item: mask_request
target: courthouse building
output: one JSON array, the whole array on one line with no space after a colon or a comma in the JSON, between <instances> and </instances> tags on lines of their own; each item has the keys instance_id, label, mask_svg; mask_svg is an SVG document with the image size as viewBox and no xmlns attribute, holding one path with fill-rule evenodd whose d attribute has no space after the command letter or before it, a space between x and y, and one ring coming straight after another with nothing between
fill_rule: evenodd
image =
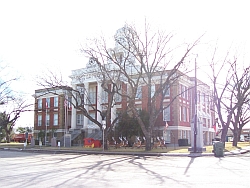
<instances>
[{"instance_id":1,"label":"courthouse building","mask_svg":"<svg viewBox=\"0 0 250 188\"><path fill-rule=\"evenodd\" d=\"M174 100L169 107L164 110L159 121L157 121L154 127L154 131L157 136L164 136L167 143L178 144L178 139L187 138L190 144L192 131L191 128L191 124L193 120L195 111L195 102L194 98L195 94L194 84L195 78L184 75L178 79L173 86L170 87L166 94L163 102L166 107L173 100ZM212 94L209 86L199 81L198 80L197 97L197 116L200 123L198 126L203 126L203 132L204 144L211 144L212 140L214 137L214 130L212 126L214 123L215 117L213 109L214 107L211 98ZM95 71L91 72L92 68L90 64L87 64L86 68L75 70L73 70L71 75L73 88L82 87L88 92L92 104L96 105L98 110L102 111L104 100L107 99L101 86L101 82L98 82L95 76L96 72ZM92 122L79 111L73 108L72 109L71 129L82 128L88 135L100 131L99 127ZM136 101L137 109L143 109L146 107L147 97L147 92L145 92L148 86L142 86L137 89L141 91L137 96ZM116 114L120 111L127 108L127 103L122 102L122 97L120 101L116 101L115 105L112 107L111 120L116 118ZM93 111L89 107L89 114L100 122L102 122L102 118L100 114ZM80 75L83 79L78 84L78 79L73 78L79 78ZM124 84L124 90L128 89L126 84Z\"/></svg>"},{"instance_id":2,"label":"courthouse building","mask_svg":"<svg viewBox=\"0 0 250 188\"><path fill-rule=\"evenodd\" d=\"M179 139L183 138L188 139L188 143L191 144L191 136L193 133L192 125L195 112L195 78L183 75L169 88L164 97L163 106L167 107L170 103L170 106L164 110L154 126L154 132L155 136L163 136L166 142L170 144L177 144ZM50 99L50 104L52 105L49 110L49 121L51 124L48 128L56 128L58 140L67 132L72 134L71 139L76 138L77 133L80 134L84 133L84 137L90 137L101 133L102 131L99 127L91 121L79 110L73 107L66 111L63 104L65 99L66 91L61 90L58 96L42 95L36 99L35 122L35 130L37 133L40 129L44 129L46 112L44 111L39 111L40 107L46 105L46 100ZM98 68L91 58L84 68L73 70L70 76L72 89L87 93L89 102L96 107L97 110L103 111L104 105L109 98L103 89L98 77ZM214 136L214 130L212 127L215 121L214 106L211 100L212 96L212 92L208 85L197 80L197 108L198 126L203 126L203 140L205 145L210 145ZM147 92L145 92L148 86L146 85L142 85L138 88L138 92L135 103L138 109L145 109L147 100ZM127 99L118 96L117 99L111 110L111 121L115 119L120 111L127 108ZM85 106L90 116L102 123L102 119L101 115L91 108L88 102L85 102ZM129 91L129 86L123 82L122 87L124 91ZM118 54L121 49L117 43L114 49ZM69 97L71 96L67 96L69 101L73 103L76 102ZM157 80L154 80L155 85L153 87L157 87ZM44 90L36 90L36 94L42 91ZM159 79L159 77L155 77L155 79ZM119 29L116 33L119 34Z\"/></svg>"}]
</instances>

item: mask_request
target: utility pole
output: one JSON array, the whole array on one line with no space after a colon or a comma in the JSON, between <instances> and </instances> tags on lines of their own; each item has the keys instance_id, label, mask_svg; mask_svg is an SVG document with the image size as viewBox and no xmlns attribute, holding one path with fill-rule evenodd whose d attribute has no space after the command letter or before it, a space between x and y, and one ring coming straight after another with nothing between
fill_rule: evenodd
<instances>
[{"instance_id":1,"label":"utility pole","mask_svg":"<svg viewBox=\"0 0 250 188\"><path fill-rule=\"evenodd\" d=\"M102 120L102 126L103 132L102 137L103 135L103 153L105 149L105 136L104 135L106 127L106 120Z\"/></svg>"},{"instance_id":2,"label":"utility pole","mask_svg":"<svg viewBox=\"0 0 250 188\"><path fill-rule=\"evenodd\" d=\"M195 98L194 96L195 103L195 107L194 122L194 153L198 152L197 151L197 66L196 57L195 60Z\"/></svg>"},{"instance_id":3,"label":"utility pole","mask_svg":"<svg viewBox=\"0 0 250 188\"><path fill-rule=\"evenodd\" d=\"M198 98L197 93L198 95L197 88L197 66L196 57L195 59L195 68L194 93L194 119L191 125L193 130L191 147L188 149L193 153L201 153L204 151L206 151L206 149L207 148L203 147L203 127L200 121L199 120L198 111L199 111L197 103L198 103Z\"/></svg>"},{"instance_id":4,"label":"utility pole","mask_svg":"<svg viewBox=\"0 0 250 188\"><path fill-rule=\"evenodd\" d=\"M68 105L68 96L65 94L64 104L65 110L64 114L65 112L65 125L64 129L65 127L64 136L64 147L66 147L66 142L65 144L66 140L66 134L68 133L67 130L68 125L67 127L68 119L68 109L67 111Z\"/></svg>"},{"instance_id":5,"label":"utility pole","mask_svg":"<svg viewBox=\"0 0 250 188\"><path fill-rule=\"evenodd\" d=\"M46 147L47 137L47 115L48 103L46 98L46 108L45 121L45 145Z\"/></svg>"}]
</instances>

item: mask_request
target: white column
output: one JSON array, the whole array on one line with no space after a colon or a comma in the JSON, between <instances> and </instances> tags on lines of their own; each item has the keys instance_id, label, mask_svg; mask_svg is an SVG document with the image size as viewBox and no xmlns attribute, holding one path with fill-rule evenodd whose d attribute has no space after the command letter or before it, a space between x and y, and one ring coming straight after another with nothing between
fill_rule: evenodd
<instances>
[{"instance_id":1,"label":"white column","mask_svg":"<svg viewBox=\"0 0 250 188\"><path fill-rule=\"evenodd\" d=\"M101 84L102 83L98 82L97 89L97 109L101 111L102 111L102 105L101 107L102 101L102 89ZM102 118L100 113L98 111L97 114L97 118L98 122L102 123L100 122L102 122Z\"/></svg>"},{"instance_id":2,"label":"white column","mask_svg":"<svg viewBox=\"0 0 250 188\"><path fill-rule=\"evenodd\" d=\"M71 129L76 129L76 108L75 110L74 105L76 105L76 102L72 96L72 104L73 102L72 108L71 123ZM76 85L72 85L72 87L75 91L76 90ZM77 95L75 94L77 93L73 92L73 95Z\"/></svg>"},{"instance_id":3,"label":"white column","mask_svg":"<svg viewBox=\"0 0 250 188\"><path fill-rule=\"evenodd\" d=\"M84 84L84 96L85 94L84 99L85 100L84 103L85 103L84 107L88 113L88 102L89 104L88 97L89 87L89 83L87 82L85 83ZM86 129L88 124L88 118L84 116L84 123L83 128Z\"/></svg>"}]
</instances>

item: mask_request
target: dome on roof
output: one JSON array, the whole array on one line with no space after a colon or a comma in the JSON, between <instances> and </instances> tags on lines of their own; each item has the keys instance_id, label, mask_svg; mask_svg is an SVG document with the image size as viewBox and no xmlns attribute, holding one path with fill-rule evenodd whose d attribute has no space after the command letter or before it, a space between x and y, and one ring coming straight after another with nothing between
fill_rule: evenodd
<instances>
[{"instance_id":1,"label":"dome on roof","mask_svg":"<svg viewBox=\"0 0 250 188\"><path fill-rule=\"evenodd\" d=\"M125 25L125 26L117 30L115 35L114 37L116 42L116 46L120 46L121 44L126 46L127 45L128 45L130 39L133 40L136 38L136 33L132 28L127 25ZM134 44L134 41L133 42Z\"/></svg>"}]
</instances>

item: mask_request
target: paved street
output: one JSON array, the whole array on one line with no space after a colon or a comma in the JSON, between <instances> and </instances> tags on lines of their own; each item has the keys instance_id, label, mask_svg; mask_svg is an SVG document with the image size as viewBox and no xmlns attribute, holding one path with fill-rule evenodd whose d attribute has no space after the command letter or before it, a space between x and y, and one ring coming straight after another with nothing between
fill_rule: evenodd
<instances>
[{"instance_id":1,"label":"paved street","mask_svg":"<svg viewBox=\"0 0 250 188\"><path fill-rule=\"evenodd\" d=\"M71 187L97 188L102 187L116 188L123 187L183 187L189 188L198 187L225 187L250 188L250 182L249 178L250 174L250 157L249 153L240 155L228 156L221 158L216 158L211 156L207 157L199 157L195 158L185 157L170 157L164 156L158 157L154 156L148 157L126 156L121 156L74 154L45 154L8 151L0 150L0 162L1 166L0 181L0 187L16 188L17 187Z\"/></svg>"}]
</instances>

